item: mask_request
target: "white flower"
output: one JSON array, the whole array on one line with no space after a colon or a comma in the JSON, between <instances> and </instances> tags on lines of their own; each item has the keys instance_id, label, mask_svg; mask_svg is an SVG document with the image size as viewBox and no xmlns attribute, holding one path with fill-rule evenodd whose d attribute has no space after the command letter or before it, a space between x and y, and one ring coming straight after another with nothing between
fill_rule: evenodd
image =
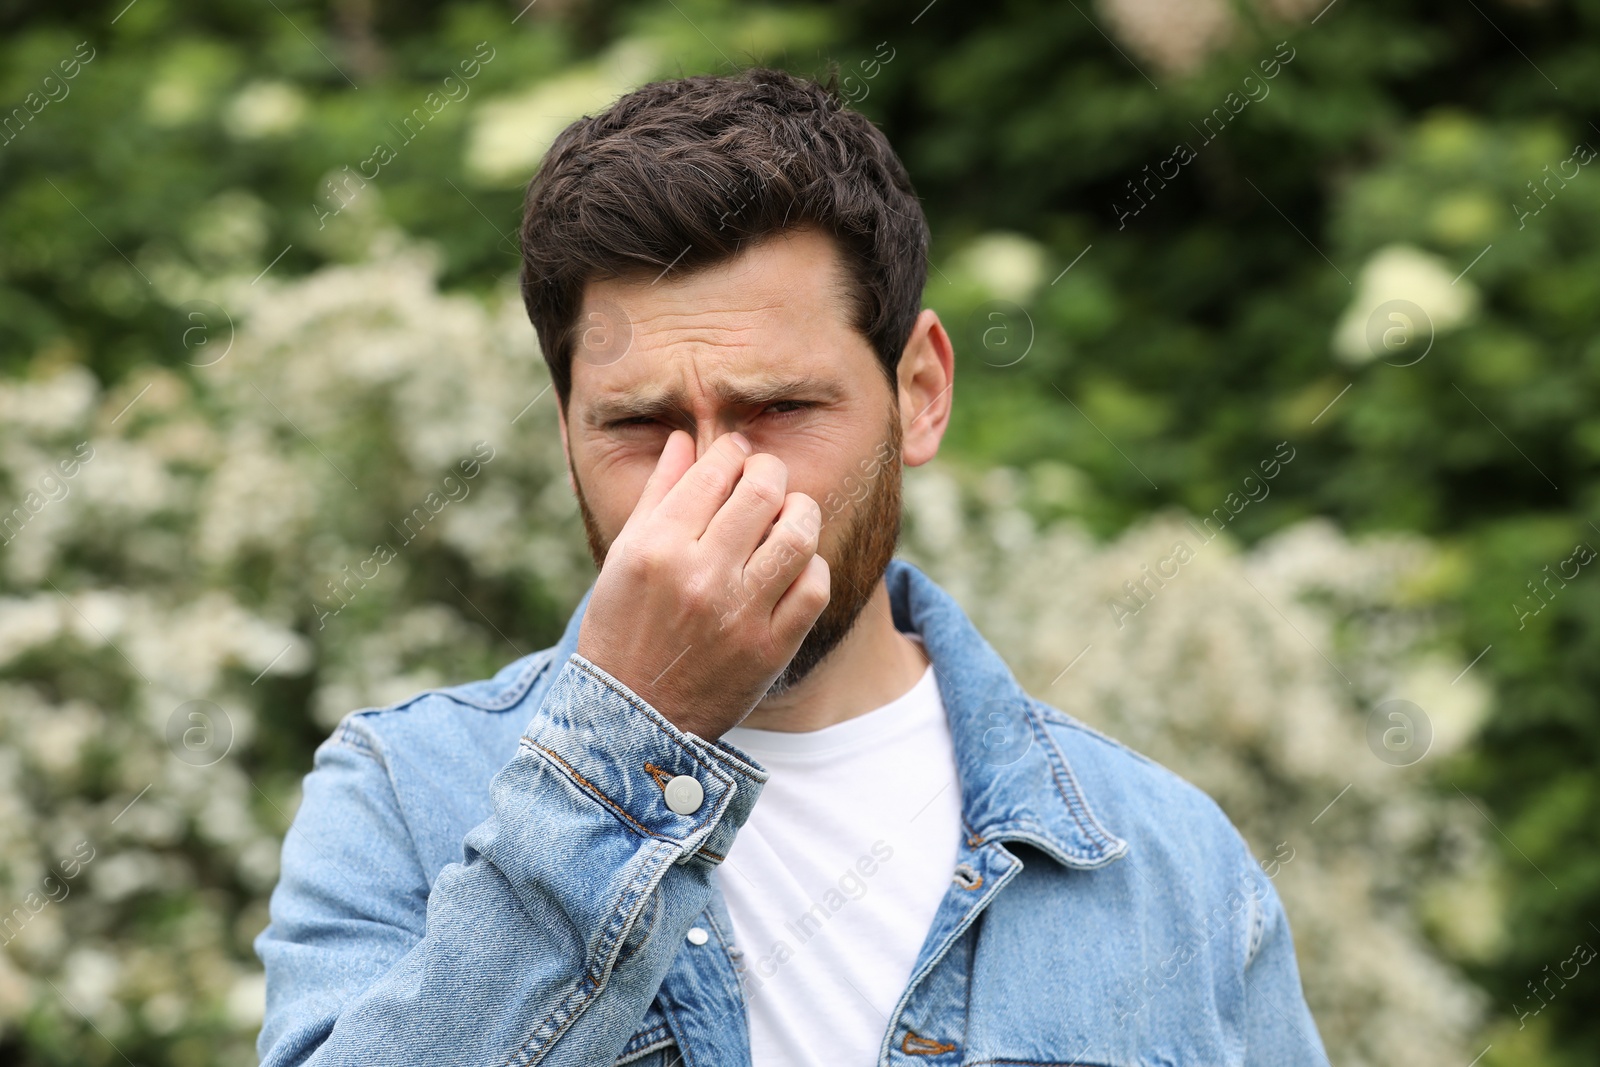
<instances>
[{"instance_id":1,"label":"white flower","mask_svg":"<svg viewBox=\"0 0 1600 1067\"><path fill-rule=\"evenodd\" d=\"M38 595L27 598L0 598L0 666L53 639L61 632L63 622L61 598L51 595Z\"/></svg>"},{"instance_id":2,"label":"white flower","mask_svg":"<svg viewBox=\"0 0 1600 1067\"><path fill-rule=\"evenodd\" d=\"M147 118L154 126L179 126L198 116L204 102L198 86L186 80L165 79L153 83L145 95L145 109Z\"/></svg>"},{"instance_id":3,"label":"white flower","mask_svg":"<svg viewBox=\"0 0 1600 1067\"><path fill-rule=\"evenodd\" d=\"M1400 676L1394 695L1417 704L1428 717L1432 736L1432 754L1445 755L1457 751L1472 738L1488 711L1490 694L1475 673L1462 674L1463 665L1434 655L1416 662Z\"/></svg>"},{"instance_id":4,"label":"white flower","mask_svg":"<svg viewBox=\"0 0 1600 1067\"><path fill-rule=\"evenodd\" d=\"M145 1021L156 1034L165 1034L173 1032L183 1023L187 1016L187 1012L183 999L171 991L163 991L148 999L143 1006L142 1014Z\"/></svg>"},{"instance_id":5,"label":"white flower","mask_svg":"<svg viewBox=\"0 0 1600 1067\"><path fill-rule=\"evenodd\" d=\"M1190 73L1233 37L1237 19L1226 0L1100 0L1099 6L1115 34L1140 56L1156 64L1164 71L1180 74Z\"/></svg>"},{"instance_id":6,"label":"white flower","mask_svg":"<svg viewBox=\"0 0 1600 1067\"><path fill-rule=\"evenodd\" d=\"M97 1016L106 1011L119 980L121 969L118 959L111 953L99 948L77 948L69 954L63 964L61 983L68 998L76 1010L90 1017Z\"/></svg>"},{"instance_id":7,"label":"white flower","mask_svg":"<svg viewBox=\"0 0 1600 1067\"><path fill-rule=\"evenodd\" d=\"M269 209L263 201L244 190L233 189L222 192L195 210L185 227L188 244L204 262L236 264L242 268L244 261L259 255L269 232ZM194 353L190 357L193 362L207 362L211 356Z\"/></svg>"},{"instance_id":8,"label":"white flower","mask_svg":"<svg viewBox=\"0 0 1600 1067\"><path fill-rule=\"evenodd\" d=\"M557 135L575 119L598 111L657 72L661 62L654 48L644 41L622 41L593 65L572 70L523 92L486 101L475 110L464 161L469 173L485 185L515 185L528 181Z\"/></svg>"},{"instance_id":9,"label":"white flower","mask_svg":"<svg viewBox=\"0 0 1600 1067\"><path fill-rule=\"evenodd\" d=\"M265 1004L265 978L263 973L243 974L234 981L227 998L227 1012L230 1020L237 1028L244 1030L259 1027L264 1016Z\"/></svg>"},{"instance_id":10,"label":"white flower","mask_svg":"<svg viewBox=\"0 0 1600 1067\"><path fill-rule=\"evenodd\" d=\"M978 237L966 246L956 258L956 267L974 278L992 296L1024 305L1043 281L1045 266L1045 250L1037 241L1019 234L1004 232L995 232Z\"/></svg>"},{"instance_id":11,"label":"white flower","mask_svg":"<svg viewBox=\"0 0 1600 1067\"><path fill-rule=\"evenodd\" d=\"M90 409L98 390L94 375L81 365L72 365L41 380L0 380L0 435L25 434L31 431L43 435L65 431L79 424ZM69 459L70 449L66 453L51 460Z\"/></svg>"},{"instance_id":12,"label":"white flower","mask_svg":"<svg viewBox=\"0 0 1600 1067\"><path fill-rule=\"evenodd\" d=\"M169 878L171 868L156 853L141 849L128 849L102 859L98 857L88 870L94 893L99 899L108 902L120 901L136 893L157 887L175 888Z\"/></svg>"},{"instance_id":13,"label":"white flower","mask_svg":"<svg viewBox=\"0 0 1600 1067\"><path fill-rule=\"evenodd\" d=\"M281 81L255 81L248 85L231 100L224 114L224 129L237 140L250 140L284 134L299 126L308 112L305 96L292 84Z\"/></svg>"},{"instance_id":14,"label":"white flower","mask_svg":"<svg viewBox=\"0 0 1600 1067\"><path fill-rule=\"evenodd\" d=\"M83 747L96 733L98 722L92 706L79 702L52 708L49 715L39 718L27 736L27 744L31 755L47 770L56 774L64 774L76 767Z\"/></svg>"},{"instance_id":15,"label":"white flower","mask_svg":"<svg viewBox=\"0 0 1600 1067\"><path fill-rule=\"evenodd\" d=\"M1386 246L1375 253L1362 270L1354 298L1336 327L1332 344L1337 355L1347 362L1360 365L1382 355L1387 362L1400 366L1421 358L1434 335L1464 324L1476 310L1478 295L1474 287L1440 258L1404 244ZM1399 301L1407 302L1422 313L1398 304L1380 312L1384 305Z\"/></svg>"}]
</instances>

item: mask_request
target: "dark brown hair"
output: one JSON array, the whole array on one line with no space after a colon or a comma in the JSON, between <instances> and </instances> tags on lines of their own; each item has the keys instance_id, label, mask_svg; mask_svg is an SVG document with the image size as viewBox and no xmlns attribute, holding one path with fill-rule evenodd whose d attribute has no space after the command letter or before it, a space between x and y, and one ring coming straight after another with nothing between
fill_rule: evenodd
<instances>
[{"instance_id":1,"label":"dark brown hair","mask_svg":"<svg viewBox=\"0 0 1600 1067\"><path fill-rule=\"evenodd\" d=\"M926 221L905 169L882 133L865 116L844 108L834 87L770 69L751 69L734 76L696 76L649 84L620 98L602 114L577 120L556 139L527 192L521 235L523 297L563 408L570 394L573 331L586 284L592 280L689 272L726 261L757 240L809 225L835 238L851 276L853 325L870 341L890 381L920 308L926 276L928 233Z\"/></svg>"}]
</instances>

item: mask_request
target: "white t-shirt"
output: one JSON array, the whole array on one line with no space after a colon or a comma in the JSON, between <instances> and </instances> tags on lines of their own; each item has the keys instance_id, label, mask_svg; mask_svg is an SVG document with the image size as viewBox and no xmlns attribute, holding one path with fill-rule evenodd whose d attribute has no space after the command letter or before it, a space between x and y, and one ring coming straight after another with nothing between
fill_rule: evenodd
<instances>
[{"instance_id":1,"label":"white t-shirt","mask_svg":"<svg viewBox=\"0 0 1600 1067\"><path fill-rule=\"evenodd\" d=\"M889 1014L898 1003L957 863L960 832L960 793L949 726L931 665L911 690L887 705L833 726L797 733L735 727L724 739L747 752L771 773L768 782L716 874L732 919L749 1013L753 1067L826 1064L830 1067L867 1067L875 1062Z\"/></svg>"}]
</instances>

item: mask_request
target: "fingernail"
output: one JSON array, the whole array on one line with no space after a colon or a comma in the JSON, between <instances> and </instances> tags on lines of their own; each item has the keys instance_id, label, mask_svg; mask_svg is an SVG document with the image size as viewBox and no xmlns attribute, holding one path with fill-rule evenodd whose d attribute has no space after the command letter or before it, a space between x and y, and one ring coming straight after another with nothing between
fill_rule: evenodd
<instances>
[{"instance_id":1,"label":"fingernail","mask_svg":"<svg viewBox=\"0 0 1600 1067\"><path fill-rule=\"evenodd\" d=\"M729 435L734 442L747 456L753 451L752 446L742 433L734 432Z\"/></svg>"}]
</instances>

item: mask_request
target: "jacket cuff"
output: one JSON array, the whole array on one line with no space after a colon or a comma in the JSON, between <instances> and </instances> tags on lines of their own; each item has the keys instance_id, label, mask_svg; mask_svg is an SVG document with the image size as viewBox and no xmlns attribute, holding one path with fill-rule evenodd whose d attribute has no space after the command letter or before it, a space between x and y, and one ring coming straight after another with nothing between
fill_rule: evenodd
<instances>
[{"instance_id":1,"label":"jacket cuff","mask_svg":"<svg viewBox=\"0 0 1600 1067\"><path fill-rule=\"evenodd\" d=\"M673 842L681 847L678 864L697 859L714 865L721 862L751 810L769 774L730 745L710 742L676 727L627 686L574 651L553 683L523 738L581 790L612 812L625 827L642 836ZM680 775L694 779L703 795L690 809L683 796L694 797L694 787L685 782L674 786L672 794L678 810L668 804L667 784Z\"/></svg>"}]
</instances>

